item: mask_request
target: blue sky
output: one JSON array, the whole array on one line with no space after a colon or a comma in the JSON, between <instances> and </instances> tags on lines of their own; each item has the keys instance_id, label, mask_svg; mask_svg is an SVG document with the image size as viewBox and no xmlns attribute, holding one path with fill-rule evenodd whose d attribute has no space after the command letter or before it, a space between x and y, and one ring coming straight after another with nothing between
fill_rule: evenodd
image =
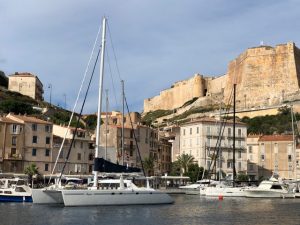
<instances>
[{"instance_id":1,"label":"blue sky","mask_svg":"<svg viewBox=\"0 0 300 225\"><path fill-rule=\"evenodd\" d=\"M111 36L121 77L125 82L125 90L129 106L131 111L142 111L144 99L158 95L160 91L170 87L174 82L188 78L198 73L208 76L218 76L226 73L228 62L250 47L258 46L262 41L267 45L273 46L293 40L300 47L300 5L298 0L201 0L99 0L0 0L0 67L7 75L17 72L30 72L37 75L44 85L44 99L49 102L50 92L48 85L52 83L52 103L64 106L64 95L66 95L67 108L72 109L74 104L89 57L103 16L107 17ZM111 74L107 63L105 73L105 89L109 90L109 110L121 110L120 81L115 65L111 42L108 36L107 52L111 66ZM85 113L97 112L97 96L98 76L95 76L85 109ZM111 76L113 77L115 90L113 89Z\"/></svg>"}]
</instances>

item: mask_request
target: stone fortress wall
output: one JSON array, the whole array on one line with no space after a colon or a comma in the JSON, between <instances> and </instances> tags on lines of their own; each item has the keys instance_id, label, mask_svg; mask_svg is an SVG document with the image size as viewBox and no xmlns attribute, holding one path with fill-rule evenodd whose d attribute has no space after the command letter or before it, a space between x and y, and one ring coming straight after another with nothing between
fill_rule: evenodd
<instances>
[{"instance_id":1,"label":"stone fortress wall","mask_svg":"<svg viewBox=\"0 0 300 225\"><path fill-rule=\"evenodd\" d=\"M144 100L144 112L154 111L160 109L168 110L177 108L181 106L186 102L196 97L202 98L209 98L212 96L218 96L219 99L223 99L223 103L232 105L232 102L229 102L230 96L232 94L233 84L236 83L236 101L237 107L242 108L263 107L277 105L286 101L298 99L300 95L299 87L300 77L300 51L292 41L286 44L281 44L274 47L266 46L261 46L248 49L229 63L227 73L218 77L203 77L203 75L196 74L190 79L177 82L169 89L164 90L157 96Z\"/></svg>"}]
</instances>

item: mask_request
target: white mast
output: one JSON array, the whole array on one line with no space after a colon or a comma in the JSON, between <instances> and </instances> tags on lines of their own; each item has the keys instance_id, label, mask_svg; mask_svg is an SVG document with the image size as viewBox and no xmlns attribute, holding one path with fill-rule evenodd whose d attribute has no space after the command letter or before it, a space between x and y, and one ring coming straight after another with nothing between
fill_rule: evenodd
<instances>
[{"instance_id":1,"label":"white mast","mask_svg":"<svg viewBox=\"0 0 300 225\"><path fill-rule=\"evenodd\" d=\"M103 83L104 65L105 44L106 28L106 19L107 18L103 17L102 28L102 36L101 51L100 70L99 88L98 103L97 119L96 138L95 154L95 158L98 158L99 154L100 140L100 132L101 116L102 96ZM93 186L94 188L98 186L98 171L94 171L94 182Z\"/></svg>"}]
</instances>

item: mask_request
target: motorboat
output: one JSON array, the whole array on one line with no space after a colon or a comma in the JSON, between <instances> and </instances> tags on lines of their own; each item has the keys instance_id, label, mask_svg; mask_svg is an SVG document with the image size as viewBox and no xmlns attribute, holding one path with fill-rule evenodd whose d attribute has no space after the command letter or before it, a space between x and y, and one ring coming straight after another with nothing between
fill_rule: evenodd
<instances>
[{"instance_id":1,"label":"motorboat","mask_svg":"<svg viewBox=\"0 0 300 225\"><path fill-rule=\"evenodd\" d=\"M209 185L208 186L201 189L200 190L200 194L203 195L210 197L244 197L245 195L244 191L246 188L247 187L239 186L233 186L232 183L223 181L219 182L215 181L217 182L213 182Z\"/></svg>"},{"instance_id":2,"label":"motorboat","mask_svg":"<svg viewBox=\"0 0 300 225\"><path fill-rule=\"evenodd\" d=\"M244 193L245 193L245 197L254 198L280 198L288 196L290 196L291 192L285 184L277 181L278 180L269 179L271 180L265 180L260 183L258 187L245 190Z\"/></svg>"},{"instance_id":3,"label":"motorboat","mask_svg":"<svg viewBox=\"0 0 300 225\"><path fill-rule=\"evenodd\" d=\"M183 189L184 190L186 194L194 195L198 195L200 194L200 190L208 186L211 182L211 180L207 179L202 179L204 180L199 180L195 183L194 183L187 185L183 186L179 186L179 189Z\"/></svg>"},{"instance_id":4,"label":"motorboat","mask_svg":"<svg viewBox=\"0 0 300 225\"><path fill-rule=\"evenodd\" d=\"M25 180L18 178L4 178L0 179L0 202L32 202L32 195L31 188L27 185L26 184Z\"/></svg>"},{"instance_id":5,"label":"motorboat","mask_svg":"<svg viewBox=\"0 0 300 225\"><path fill-rule=\"evenodd\" d=\"M98 185L97 189L92 188L79 190L78 189L70 190L65 189L61 190L63 198L64 206L84 206L107 205L128 205L151 204L170 204L174 202L172 198L167 194L163 192L150 188L148 183L147 187L137 187L131 180L127 179L123 179L123 177L121 174L120 179L110 179L98 180Z\"/></svg>"}]
</instances>

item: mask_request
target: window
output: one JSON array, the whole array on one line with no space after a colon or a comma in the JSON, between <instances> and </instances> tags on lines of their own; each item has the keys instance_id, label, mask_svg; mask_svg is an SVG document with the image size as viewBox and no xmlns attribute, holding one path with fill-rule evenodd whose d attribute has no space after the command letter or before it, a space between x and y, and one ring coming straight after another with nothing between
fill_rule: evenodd
<instances>
[{"instance_id":1,"label":"window","mask_svg":"<svg viewBox=\"0 0 300 225\"><path fill-rule=\"evenodd\" d=\"M32 151L32 156L36 156L37 153L35 148L33 148Z\"/></svg>"},{"instance_id":2,"label":"window","mask_svg":"<svg viewBox=\"0 0 300 225\"><path fill-rule=\"evenodd\" d=\"M238 169L241 170L241 162L238 162Z\"/></svg>"},{"instance_id":3,"label":"window","mask_svg":"<svg viewBox=\"0 0 300 225\"><path fill-rule=\"evenodd\" d=\"M63 158L63 149L62 149L59 155L59 158Z\"/></svg>"},{"instance_id":4,"label":"window","mask_svg":"<svg viewBox=\"0 0 300 225\"><path fill-rule=\"evenodd\" d=\"M12 126L12 133L15 134L17 133L17 126L18 125L14 124Z\"/></svg>"},{"instance_id":5,"label":"window","mask_svg":"<svg viewBox=\"0 0 300 225\"><path fill-rule=\"evenodd\" d=\"M49 125L45 125L45 132L46 132L50 133L51 131L51 126Z\"/></svg>"},{"instance_id":6,"label":"window","mask_svg":"<svg viewBox=\"0 0 300 225\"><path fill-rule=\"evenodd\" d=\"M238 129L238 137L241 137L241 129Z\"/></svg>"},{"instance_id":7,"label":"window","mask_svg":"<svg viewBox=\"0 0 300 225\"><path fill-rule=\"evenodd\" d=\"M49 164L45 164L45 169L44 167L45 171L48 171L49 167Z\"/></svg>"},{"instance_id":8,"label":"window","mask_svg":"<svg viewBox=\"0 0 300 225\"><path fill-rule=\"evenodd\" d=\"M228 128L228 136L231 136L231 128Z\"/></svg>"},{"instance_id":9,"label":"window","mask_svg":"<svg viewBox=\"0 0 300 225\"><path fill-rule=\"evenodd\" d=\"M261 155L261 160L264 161L265 159L265 155Z\"/></svg>"},{"instance_id":10,"label":"window","mask_svg":"<svg viewBox=\"0 0 300 225\"><path fill-rule=\"evenodd\" d=\"M11 148L11 156L12 156L16 155L16 148Z\"/></svg>"},{"instance_id":11,"label":"window","mask_svg":"<svg viewBox=\"0 0 300 225\"><path fill-rule=\"evenodd\" d=\"M183 136L185 136L185 129L183 129Z\"/></svg>"},{"instance_id":12,"label":"window","mask_svg":"<svg viewBox=\"0 0 300 225\"><path fill-rule=\"evenodd\" d=\"M252 146L249 146L248 149L248 153L251 154L252 152Z\"/></svg>"},{"instance_id":13,"label":"window","mask_svg":"<svg viewBox=\"0 0 300 225\"><path fill-rule=\"evenodd\" d=\"M37 143L38 139L37 136L33 136L32 141L32 143Z\"/></svg>"},{"instance_id":14,"label":"window","mask_svg":"<svg viewBox=\"0 0 300 225\"><path fill-rule=\"evenodd\" d=\"M89 159L90 161L94 159L94 157L93 153L90 153L89 155Z\"/></svg>"},{"instance_id":15,"label":"window","mask_svg":"<svg viewBox=\"0 0 300 225\"><path fill-rule=\"evenodd\" d=\"M83 142L80 142L80 147L82 150L83 146Z\"/></svg>"},{"instance_id":16,"label":"window","mask_svg":"<svg viewBox=\"0 0 300 225\"><path fill-rule=\"evenodd\" d=\"M33 131L37 131L37 124L32 124L32 129Z\"/></svg>"},{"instance_id":17,"label":"window","mask_svg":"<svg viewBox=\"0 0 300 225\"><path fill-rule=\"evenodd\" d=\"M249 170L252 171L254 170L254 168L253 164L249 164Z\"/></svg>"},{"instance_id":18,"label":"window","mask_svg":"<svg viewBox=\"0 0 300 225\"><path fill-rule=\"evenodd\" d=\"M231 162L228 161L227 164L227 168L231 168Z\"/></svg>"},{"instance_id":19,"label":"window","mask_svg":"<svg viewBox=\"0 0 300 225\"><path fill-rule=\"evenodd\" d=\"M211 130L210 127L207 127L207 135L210 135L211 134Z\"/></svg>"},{"instance_id":20,"label":"window","mask_svg":"<svg viewBox=\"0 0 300 225\"><path fill-rule=\"evenodd\" d=\"M50 156L50 149L46 149L45 152L45 156Z\"/></svg>"},{"instance_id":21,"label":"window","mask_svg":"<svg viewBox=\"0 0 300 225\"><path fill-rule=\"evenodd\" d=\"M81 160L81 153L77 153L77 160Z\"/></svg>"},{"instance_id":22,"label":"window","mask_svg":"<svg viewBox=\"0 0 300 225\"><path fill-rule=\"evenodd\" d=\"M197 127L197 134L199 134L199 127Z\"/></svg>"},{"instance_id":23,"label":"window","mask_svg":"<svg viewBox=\"0 0 300 225\"><path fill-rule=\"evenodd\" d=\"M46 137L46 144L50 144L50 137Z\"/></svg>"},{"instance_id":24,"label":"window","mask_svg":"<svg viewBox=\"0 0 300 225\"><path fill-rule=\"evenodd\" d=\"M12 145L15 146L16 146L17 142L17 137L13 136L12 139Z\"/></svg>"},{"instance_id":25,"label":"window","mask_svg":"<svg viewBox=\"0 0 300 225\"><path fill-rule=\"evenodd\" d=\"M192 128L190 128L190 135L192 135Z\"/></svg>"},{"instance_id":26,"label":"window","mask_svg":"<svg viewBox=\"0 0 300 225\"><path fill-rule=\"evenodd\" d=\"M291 162L292 160L292 155L288 155L288 162Z\"/></svg>"},{"instance_id":27,"label":"window","mask_svg":"<svg viewBox=\"0 0 300 225\"><path fill-rule=\"evenodd\" d=\"M240 160L242 153L241 151L238 151L238 157Z\"/></svg>"}]
</instances>

